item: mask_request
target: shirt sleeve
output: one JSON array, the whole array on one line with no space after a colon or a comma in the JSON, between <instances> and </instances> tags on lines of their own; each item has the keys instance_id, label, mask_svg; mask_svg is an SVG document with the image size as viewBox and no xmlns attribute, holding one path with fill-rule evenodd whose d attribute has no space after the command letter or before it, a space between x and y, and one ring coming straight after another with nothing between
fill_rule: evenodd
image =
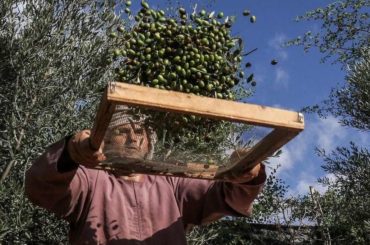
<instances>
[{"instance_id":1,"label":"shirt sleeve","mask_svg":"<svg viewBox=\"0 0 370 245\"><path fill-rule=\"evenodd\" d=\"M258 176L253 180L249 182L240 184L228 182L193 179L182 178L178 178L175 187L175 193L183 219L185 227L189 225L197 225L210 223L224 216L250 216L252 211L252 203L257 196L262 190L266 179L265 166L261 164L261 169Z\"/></svg>"},{"instance_id":2,"label":"shirt sleeve","mask_svg":"<svg viewBox=\"0 0 370 245\"><path fill-rule=\"evenodd\" d=\"M58 216L72 222L75 221L81 217L82 211L89 204L88 200L91 195L91 187L95 185L97 174L98 171L92 171L76 164L70 159L66 146L67 138L48 147L44 154L34 161L31 167L27 170L25 178L25 193L31 202L52 212Z\"/></svg>"}]
</instances>

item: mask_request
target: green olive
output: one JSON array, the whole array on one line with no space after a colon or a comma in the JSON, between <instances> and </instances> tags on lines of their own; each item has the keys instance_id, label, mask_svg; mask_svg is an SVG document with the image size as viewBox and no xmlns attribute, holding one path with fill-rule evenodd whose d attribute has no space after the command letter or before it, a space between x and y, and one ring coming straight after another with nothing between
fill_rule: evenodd
<instances>
[{"instance_id":1,"label":"green olive","mask_svg":"<svg viewBox=\"0 0 370 245\"><path fill-rule=\"evenodd\" d=\"M141 6L145 9L149 9L149 4L146 2L142 0L141 2Z\"/></svg>"},{"instance_id":2,"label":"green olive","mask_svg":"<svg viewBox=\"0 0 370 245\"><path fill-rule=\"evenodd\" d=\"M179 8L179 10L178 10L180 14L181 15L185 15L186 14L186 10L183 8Z\"/></svg>"},{"instance_id":3,"label":"green olive","mask_svg":"<svg viewBox=\"0 0 370 245\"><path fill-rule=\"evenodd\" d=\"M257 22L256 21L256 16L251 16L250 18L250 22L253 23Z\"/></svg>"},{"instance_id":4,"label":"green olive","mask_svg":"<svg viewBox=\"0 0 370 245\"><path fill-rule=\"evenodd\" d=\"M109 35L109 37L114 38L118 37L117 36L117 33L113 32L112 31Z\"/></svg>"},{"instance_id":5,"label":"green olive","mask_svg":"<svg viewBox=\"0 0 370 245\"><path fill-rule=\"evenodd\" d=\"M243 13L244 16L249 16L250 15L250 11L248 10L244 10Z\"/></svg>"},{"instance_id":6,"label":"green olive","mask_svg":"<svg viewBox=\"0 0 370 245\"><path fill-rule=\"evenodd\" d=\"M219 12L217 16L217 18L221 18L220 19L224 17L224 13L223 12Z\"/></svg>"}]
</instances>

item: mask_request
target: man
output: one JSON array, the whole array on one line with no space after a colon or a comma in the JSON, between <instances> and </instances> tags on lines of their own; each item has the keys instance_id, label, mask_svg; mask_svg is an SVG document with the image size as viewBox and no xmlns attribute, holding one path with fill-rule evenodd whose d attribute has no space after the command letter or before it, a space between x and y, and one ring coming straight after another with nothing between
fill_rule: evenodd
<instances>
[{"instance_id":1,"label":"man","mask_svg":"<svg viewBox=\"0 0 370 245\"><path fill-rule=\"evenodd\" d=\"M262 188L266 178L264 166L260 164L246 171L242 177L232 182L213 181L138 174L126 176L120 176L101 170L91 169L105 160L109 154L122 154L121 157L149 158L153 152L156 135L139 120L127 115L125 111L116 110L102 146L98 151L91 150L89 142L90 130L84 130L79 132L72 137L68 137L50 146L43 155L36 160L26 174L26 194L33 203L53 212L70 223L70 244L186 244L185 232L192 226L209 223L227 215L240 216L247 216L251 214L252 203Z\"/></svg>"}]
</instances>

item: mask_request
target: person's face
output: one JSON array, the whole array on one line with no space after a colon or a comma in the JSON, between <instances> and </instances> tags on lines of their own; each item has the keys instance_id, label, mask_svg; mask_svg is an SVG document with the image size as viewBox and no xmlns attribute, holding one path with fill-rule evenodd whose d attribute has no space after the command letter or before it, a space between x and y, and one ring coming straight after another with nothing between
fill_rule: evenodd
<instances>
[{"instance_id":1,"label":"person's face","mask_svg":"<svg viewBox=\"0 0 370 245\"><path fill-rule=\"evenodd\" d=\"M110 131L106 145L110 150L114 150L117 155L118 152L121 157L144 158L149 150L149 146L148 137L146 129L142 125L134 123L129 123L118 126L114 128Z\"/></svg>"}]
</instances>

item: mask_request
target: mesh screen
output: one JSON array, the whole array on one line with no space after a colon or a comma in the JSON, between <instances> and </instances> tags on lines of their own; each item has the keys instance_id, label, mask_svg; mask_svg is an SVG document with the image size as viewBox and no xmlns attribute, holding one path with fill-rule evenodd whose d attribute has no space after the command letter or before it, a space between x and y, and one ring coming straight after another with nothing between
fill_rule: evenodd
<instances>
[{"instance_id":1,"label":"mesh screen","mask_svg":"<svg viewBox=\"0 0 370 245\"><path fill-rule=\"evenodd\" d=\"M267 134L271 129L226 121L207 118L196 115L166 112L123 105L118 105L113 115L104 137L104 146L103 151L107 159L97 167L124 173L143 172L157 174L191 175L191 171L198 171L202 168L205 172L210 168L224 168L243 157L239 154L231 156L236 149L247 149L251 147Z\"/></svg>"}]
</instances>

